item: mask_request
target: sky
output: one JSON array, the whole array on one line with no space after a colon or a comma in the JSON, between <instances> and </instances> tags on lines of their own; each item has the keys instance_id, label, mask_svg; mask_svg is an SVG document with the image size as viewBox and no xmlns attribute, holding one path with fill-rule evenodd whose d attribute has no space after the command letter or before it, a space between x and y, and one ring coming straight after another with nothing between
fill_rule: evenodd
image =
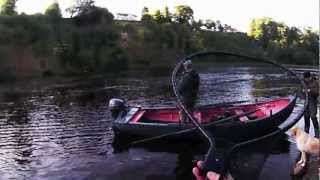
<instances>
[{"instance_id":1,"label":"sky","mask_svg":"<svg viewBox=\"0 0 320 180\"><path fill-rule=\"evenodd\" d=\"M195 19L205 19L220 20L222 23L227 24L241 31L246 32L252 19L259 17L270 17L278 22L282 22L290 26L295 26L300 28L309 27L319 30L319 0L96 0L96 5L106 8L114 14L119 13L125 13L134 14L140 17L143 7L148 7L151 12L156 9L164 10L165 5L169 7L170 12L174 12L174 7L178 5L189 5L194 11L194 15ZM19 13L24 12L27 14L31 14L39 12L43 13L47 6L56 1L60 4L62 11L71 6L76 0L17 0L17 9Z\"/></svg>"}]
</instances>

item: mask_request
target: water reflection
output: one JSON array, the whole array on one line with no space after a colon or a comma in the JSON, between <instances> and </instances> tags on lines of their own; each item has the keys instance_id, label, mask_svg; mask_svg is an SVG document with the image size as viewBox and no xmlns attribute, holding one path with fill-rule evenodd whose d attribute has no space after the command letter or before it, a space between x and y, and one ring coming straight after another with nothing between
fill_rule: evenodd
<instances>
[{"instance_id":1,"label":"water reflection","mask_svg":"<svg viewBox=\"0 0 320 180\"><path fill-rule=\"evenodd\" d=\"M290 150L290 145L285 134L279 134L281 135L274 136L261 141L240 147L233 150L228 159L229 160L228 171L235 179L243 180L244 179L248 180L253 179L263 179L266 173L270 173L270 166L266 171L265 168L266 164L269 164L270 159L272 165L275 165L275 161L271 160L275 155L287 163L287 165L277 166L279 169L286 171L290 170L289 159L281 157L284 155L289 154ZM153 160L157 165L159 160L163 163L172 163L176 164L174 169L169 168L165 171L171 171L170 176L165 172L158 171L157 176L152 176L156 179L160 179L164 177L171 179L188 180L194 179L191 170L195 165L197 161L204 159L203 155L208 148L206 143L202 142L187 142L189 143L182 142L158 140L151 142L145 143L138 146L128 148L127 150L122 149L121 154L132 151L134 149L142 149L144 150L143 154L149 154L150 152L157 154L165 152L176 155L172 160L172 156L163 156L162 158ZM219 152L226 152L232 148L234 144L230 142L218 141L217 143ZM146 179L150 176L150 172L156 171L156 167L150 167L148 165L144 168L147 168L146 172L140 172L139 178ZM122 175L121 177L128 180L131 172L124 167L119 167L119 171L125 170L129 175ZM107 177L112 179L117 178L109 174L103 174L98 177ZM289 179L289 173L282 173L287 177L283 179ZM106 167L106 163L102 163L101 165ZM271 179L275 179L276 175L273 175ZM140 161L145 161L142 157Z\"/></svg>"},{"instance_id":2,"label":"water reflection","mask_svg":"<svg viewBox=\"0 0 320 180\"><path fill-rule=\"evenodd\" d=\"M189 146L185 146L187 147L183 147L184 151L182 151L177 154L177 158L176 167L174 170L174 174L176 175L176 179L179 180L192 179L193 177L192 172L190 171L194 166L193 159L194 161L194 152L193 152L191 147Z\"/></svg>"},{"instance_id":3,"label":"water reflection","mask_svg":"<svg viewBox=\"0 0 320 180\"><path fill-rule=\"evenodd\" d=\"M282 134L272 137L256 143L240 147L233 152L232 156L230 161L229 170L235 179L262 179L259 177L263 177L263 170L266 163L269 158L278 154L285 154L289 152L289 144L286 137ZM281 168L288 169L289 167L282 166Z\"/></svg>"}]
</instances>

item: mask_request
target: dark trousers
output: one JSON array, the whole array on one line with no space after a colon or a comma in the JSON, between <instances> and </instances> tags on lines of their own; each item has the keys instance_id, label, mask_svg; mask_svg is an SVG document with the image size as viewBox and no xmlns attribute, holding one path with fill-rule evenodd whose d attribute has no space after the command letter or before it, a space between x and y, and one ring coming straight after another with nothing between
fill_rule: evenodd
<instances>
[{"instance_id":1,"label":"dark trousers","mask_svg":"<svg viewBox=\"0 0 320 180\"><path fill-rule=\"evenodd\" d=\"M182 110L180 112L180 119L181 123L188 123L192 121L188 118L188 117L186 113ZM188 112L192 113L193 107L194 109L195 101L189 101L188 103L188 100L185 104L185 106L188 111Z\"/></svg>"},{"instance_id":2,"label":"dark trousers","mask_svg":"<svg viewBox=\"0 0 320 180\"><path fill-rule=\"evenodd\" d=\"M315 137L319 138L319 126L317 118L317 98L315 97L310 97L309 102L309 104L306 110L305 111L304 115L305 125L305 132L309 133L310 125L310 118L311 118L314 128L315 133Z\"/></svg>"}]
</instances>

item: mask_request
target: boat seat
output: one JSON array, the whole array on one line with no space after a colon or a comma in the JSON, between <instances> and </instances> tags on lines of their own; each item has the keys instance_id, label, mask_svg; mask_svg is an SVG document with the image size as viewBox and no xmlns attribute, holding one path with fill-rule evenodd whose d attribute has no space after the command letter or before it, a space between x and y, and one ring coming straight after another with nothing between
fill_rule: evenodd
<instances>
[{"instance_id":1,"label":"boat seat","mask_svg":"<svg viewBox=\"0 0 320 180\"><path fill-rule=\"evenodd\" d=\"M178 122L168 120L150 119L146 117L142 116L139 121L139 122L146 123L167 123L168 124L172 123L176 123Z\"/></svg>"},{"instance_id":2,"label":"boat seat","mask_svg":"<svg viewBox=\"0 0 320 180\"><path fill-rule=\"evenodd\" d=\"M239 120L245 122L243 121L247 121L250 119L246 116L243 116L239 117ZM239 115L244 113L244 111L242 110L236 109L238 110L235 110L236 115Z\"/></svg>"}]
</instances>

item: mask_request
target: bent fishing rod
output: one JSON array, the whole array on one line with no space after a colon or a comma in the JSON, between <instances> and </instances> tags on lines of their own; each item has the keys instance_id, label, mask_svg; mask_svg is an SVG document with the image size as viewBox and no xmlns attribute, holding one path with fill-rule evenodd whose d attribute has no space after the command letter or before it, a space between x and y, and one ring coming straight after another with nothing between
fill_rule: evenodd
<instances>
[{"instance_id":1,"label":"bent fishing rod","mask_svg":"<svg viewBox=\"0 0 320 180\"><path fill-rule=\"evenodd\" d=\"M196 128L205 138L209 144L209 149L206 155L205 161L202 170L202 174L205 175L209 171L213 171L217 173L224 174L226 170L226 166L228 163L224 165L224 157L220 154L216 150L214 138L209 131L205 130L200 124L193 116L191 112L187 109L182 99L182 98L177 89L177 83L176 81L178 72L182 66L183 63L188 60L191 60L196 57L201 57L211 55L217 55L232 56L242 58L253 61L258 62L263 62L277 67L287 72L297 78L304 89L306 89L306 85L302 79L294 72L287 68L269 59L265 58L261 58L238 54L230 52L218 51L210 51L206 52L201 52L189 55L178 62L174 69L172 73L171 79L174 93L177 99L179 106L178 106L187 116L191 121ZM254 139L243 142L235 145L231 147L227 153L228 158L232 152L232 151L239 147L273 136L286 131L296 124L303 115L304 112L309 103L308 98L308 94L306 91L304 92L305 98L304 105L302 110L298 112L297 116L284 128Z\"/></svg>"}]
</instances>

